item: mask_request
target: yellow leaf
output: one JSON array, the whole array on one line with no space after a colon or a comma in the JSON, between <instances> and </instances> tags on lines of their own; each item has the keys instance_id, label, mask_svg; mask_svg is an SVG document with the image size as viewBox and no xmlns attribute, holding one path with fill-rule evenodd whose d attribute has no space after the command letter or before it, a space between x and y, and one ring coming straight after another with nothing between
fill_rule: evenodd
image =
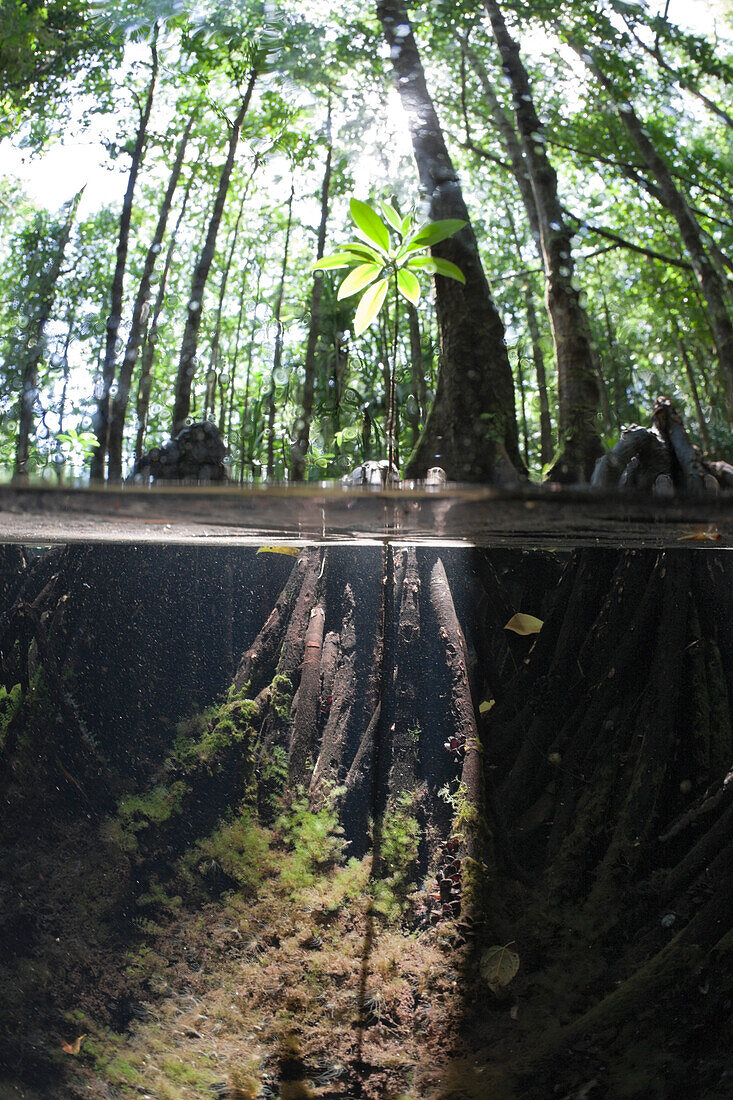
<instances>
[{"instance_id":1,"label":"yellow leaf","mask_svg":"<svg viewBox=\"0 0 733 1100\"><path fill-rule=\"evenodd\" d=\"M543 626L543 621L531 615L522 613L516 613L505 626L504 630L510 630L520 635L525 635L538 634Z\"/></svg>"},{"instance_id":2,"label":"yellow leaf","mask_svg":"<svg viewBox=\"0 0 733 1100\"><path fill-rule=\"evenodd\" d=\"M482 714L488 713L494 705L495 701L494 699L482 701L479 706L479 713Z\"/></svg>"},{"instance_id":3,"label":"yellow leaf","mask_svg":"<svg viewBox=\"0 0 733 1100\"><path fill-rule=\"evenodd\" d=\"M256 552L257 554L264 553L282 554L290 556L297 556L301 553L300 548L284 546L265 546L259 548Z\"/></svg>"},{"instance_id":4,"label":"yellow leaf","mask_svg":"<svg viewBox=\"0 0 733 1100\"><path fill-rule=\"evenodd\" d=\"M69 1043L64 1040L61 1040L61 1046L64 1053L75 1056L79 1055L82 1041L87 1035L83 1034L76 1038L73 1042Z\"/></svg>"},{"instance_id":5,"label":"yellow leaf","mask_svg":"<svg viewBox=\"0 0 733 1100\"><path fill-rule=\"evenodd\" d=\"M510 944L504 946L498 945L487 948L482 952L479 965L481 975L492 991L496 993L500 989L508 985L513 979L518 971L520 962L518 954L510 949Z\"/></svg>"}]
</instances>

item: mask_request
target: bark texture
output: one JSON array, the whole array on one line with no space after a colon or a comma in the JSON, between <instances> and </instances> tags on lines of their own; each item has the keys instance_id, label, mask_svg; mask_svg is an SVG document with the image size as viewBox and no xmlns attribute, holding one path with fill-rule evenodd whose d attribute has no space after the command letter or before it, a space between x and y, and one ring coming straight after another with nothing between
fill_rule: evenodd
<instances>
[{"instance_id":1,"label":"bark texture","mask_svg":"<svg viewBox=\"0 0 733 1100\"><path fill-rule=\"evenodd\" d=\"M204 295L211 265L214 258L218 233L228 193L234 161L243 122L250 104L258 72L253 70L236 116L230 128L225 162L222 169L204 244L193 274L176 381L171 435L175 436L184 428L190 411L193 380L196 372L196 355L198 344L198 335L202 316Z\"/></svg>"},{"instance_id":2,"label":"bark texture","mask_svg":"<svg viewBox=\"0 0 733 1100\"><path fill-rule=\"evenodd\" d=\"M465 202L428 88L405 6L400 0L382 0L377 5L377 13L392 54L398 89L408 120L421 188L428 200L431 220L460 219L469 223L455 236L433 247L434 254L456 263L466 276L466 285L436 276L436 308L440 345L439 368L435 401L418 444L406 466L407 476L424 476L430 466L441 465L453 480L515 484L525 471L519 454L512 375L504 339L504 328L490 294ZM476 411L469 426L464 415L467 404Z\"/></svg>"}]
</instances>

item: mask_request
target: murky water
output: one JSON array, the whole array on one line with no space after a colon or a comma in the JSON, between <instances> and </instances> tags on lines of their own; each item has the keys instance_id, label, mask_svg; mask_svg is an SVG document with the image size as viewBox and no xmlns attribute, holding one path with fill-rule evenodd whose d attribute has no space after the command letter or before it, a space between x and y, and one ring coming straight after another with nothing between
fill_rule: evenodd
<instances>
[{"instance_id":1,"label":"murky water","mask_svg":"<svg viewBox=\"0 0 733 1100\"><path fill-rule=\"evenodd\" d=\"M458 545L459 518L518 515L529 501L474 494L271 497L255 525L252 505L224 496L222 514L193 514L193 496L85 495L86 511L21 508L8 515L0 578L3 996L0 1095L32 1097L478 1097L723 1095L729 1081L730 847L733 669L733 566L715 537L680 542L677 530L720 531L725 521L676 516L656 549L574 547L567 529L528 540L500 531L493 546ZM315 514L339 520L312 538ZM348 540L338 523L356 515Z\"/></svg>"}]
</instances>

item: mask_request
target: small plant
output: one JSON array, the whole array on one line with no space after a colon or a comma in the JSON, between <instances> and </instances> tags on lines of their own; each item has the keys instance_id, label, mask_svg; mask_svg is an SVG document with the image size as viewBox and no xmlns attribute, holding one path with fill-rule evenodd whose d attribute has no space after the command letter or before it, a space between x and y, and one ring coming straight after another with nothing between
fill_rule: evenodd
<instances>
[{"instance_id":1,"label":"small plant","mask_svg":"<svg viewBox=\"0 0 733 1100\"><path fill-rule=\"evenodd\" d=\"M390 282L394 285L396 302L398 293L415 306L420 298L420 287L415 271L442 275L465 284L465 277L456 265L443 259L421 255L426 249L452 236L468 223L462 220L450 219L418 224L411 213L402 218L392 204L380 202L384 220L370 204L352 198L350 202L351 215L357 227L356 235L362 239L347 244L340 252L321 259L314 266L315 270L354 267L337 291L339 300L362 291L355 318L355 335L361 335L378 315L386 298ZM397 244L392 244L390 230L397 236Z\"/></svg>"},{"instance_id":2,"label":"small plant","mask_svg":"<svg viewBox=\"0 0 733 1100\"><path fill-rule=\"evenodd\" d=\"M361 335L380 313L392 285L395 305L392 353L389 369L389 385L387 425L388 460L391 466L395 449L395 380L400 294L414 307L420 299L420 286L416 273L438 274L465 284L465 277L457 265L444 259L421 254L434 245L454 235L467 224L464 220L450 219L418 224L411 212L402 217L391 203L379 202L383 218L370 204L351 198L350 211L356 226L357 240L345 245L341 251L317 261L313 270L353 268L341 284L337 296L340 300L361 292L355 315L354 330L356 336Z\"/></svg>"}]
</instances>

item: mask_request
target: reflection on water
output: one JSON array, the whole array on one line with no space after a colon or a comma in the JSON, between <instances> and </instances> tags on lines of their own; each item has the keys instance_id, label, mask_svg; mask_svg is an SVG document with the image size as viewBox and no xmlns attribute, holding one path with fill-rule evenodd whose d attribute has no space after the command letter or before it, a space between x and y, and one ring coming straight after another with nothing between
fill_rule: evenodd
<instances>
[{"instance_id":1,"label":"reflection on water","mask_svg":"<svg viewBox=\"0 0 733 1100\"><path fill-rule=\"evenodd\" d=\"M43 549L8 542L0 555L0 687L3 979L0 1094L30 1097L486 1097L722 1095L728 1079L732 797L733 591L730 557L714 548L537 550L384 544L310 545L295 555L253 546L69 544Z\"/></svg>"}]
</instances>

